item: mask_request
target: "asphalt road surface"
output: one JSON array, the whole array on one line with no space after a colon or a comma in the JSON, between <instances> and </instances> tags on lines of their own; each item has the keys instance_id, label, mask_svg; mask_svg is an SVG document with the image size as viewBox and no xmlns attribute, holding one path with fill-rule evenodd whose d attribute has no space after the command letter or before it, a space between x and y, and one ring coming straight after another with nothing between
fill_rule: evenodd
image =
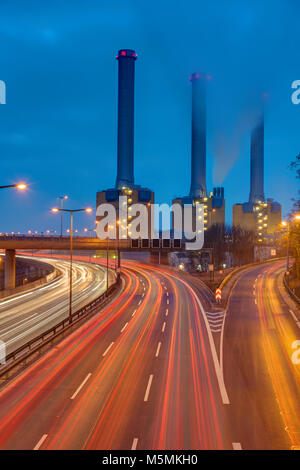
<instances>
[{"instance_id":1,"label":"asphalt road surface","mask_svg":"<svg viewBox=\"0 0 300 470\"><path fill-rule=\"evenodd\" d=\"M293 342L300 338L296 309L284 291L282 284L283 263L279 262L253 268L242 275L233 289L224 323L224 312L212 305L210 292L198 282L170 269L142 264L126 262L122 270L122 292L101 311L18 376L0 392L0 448L5 449L195 449L283 449L298 448L300 423L299 394L299 365L292 364Z\"/></svg>"},{"instance_id":2,"label":"asphalt road surface","mask_svg":"<svg viewBox=\"0 0 300 470\"><path fill-rule=\"evenodd\" d=\"M300 330L297 322L300 318L299 311L284 289L282 279L286 263L278 262L257 267L242 275L235 286L230 299L225 325L224 340L224 367L225 381L231 402L230 409L231 428L238 437L244 449L300 449L300 364L294 364L292 360L294 340L300 340Z\"/></svg>"},{"instance_id":3,"label":"asphalt road surface","mask_svg":"<svg viewBox=\"0 0 300 470\"><path fill-rule=\"evenodd\" d=\"M123 293L98 314L64 340L2 390L0 396L0 448L5 449L215 449L233 448L236 436L231 436L226 415L227 396L211 331L203 306L208 303L206 288L197 292L174 272L163 268L126 263L127 268L123 268Z\"/></svg>"}]
</instances>

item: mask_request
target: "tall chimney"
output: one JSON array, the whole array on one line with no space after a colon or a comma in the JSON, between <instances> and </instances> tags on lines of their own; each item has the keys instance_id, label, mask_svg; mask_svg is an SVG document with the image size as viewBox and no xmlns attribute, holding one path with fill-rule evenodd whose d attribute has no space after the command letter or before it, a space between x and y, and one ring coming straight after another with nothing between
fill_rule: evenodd
<instances>
[{"instance_id":1,"label":"tall chimney","mask_svg":"<svg viewBox=\"0 0 300 470\"><path fill-rule=\"evenodd\" d=\"M118 142L117 153L118 157L117 170L116 188L120 190L123 186L132 187L134 183L134 85L135 63L137 56L134 50L127 49L123 49L118 52L117 61L118 59Z\"/></svg>"},{"instance_id":2,"label":"tall chimney","mask_svg":"<svg viewBox=\"0 0 300 470\"><path fill-rule=\"evenodd\" d=\"M264 201L264 114L262 110L258 123L252 131L251 138L250 163L250 191L249 202L256 203L260 201Z\"/></svg>"},{"instance_id":3,"label":"tall chimney","mask_svg":"<svg viewBox=\"0 0 300 470\"><path fill-rule=\"evenodd\" d=\"M191 169L191 180L190 197L206 197L206 82L206 78L198 73L194 73L190 78L192 85L192 143L191 150L192 154Z\"/></svg>"}]
</instances>

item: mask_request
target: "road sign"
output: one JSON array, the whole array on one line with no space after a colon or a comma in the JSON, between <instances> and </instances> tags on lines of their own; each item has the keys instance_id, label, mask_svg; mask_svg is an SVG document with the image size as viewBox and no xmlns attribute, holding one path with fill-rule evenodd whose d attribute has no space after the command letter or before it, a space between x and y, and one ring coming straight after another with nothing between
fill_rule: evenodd
<instances>
[{"instance_id":1,"label":"road sign","mask_svg":"<svg viewBox=\"0 0 300 470\"><path fill-rule=\"evenodd\" d=\"M220 301L221 299L221 290L222 289L218 288L216 290L215 298L216 296L216 301Z\"/></svg>"}]
</instances>

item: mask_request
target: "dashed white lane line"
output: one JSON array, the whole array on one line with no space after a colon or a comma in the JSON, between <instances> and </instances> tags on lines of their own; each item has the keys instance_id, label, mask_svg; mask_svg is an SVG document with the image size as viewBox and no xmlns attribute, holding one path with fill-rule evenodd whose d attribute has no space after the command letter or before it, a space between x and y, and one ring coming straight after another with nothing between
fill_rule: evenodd
<instances>
[{"instance_id":1,"label":"dashed white lane line","mask_svg":"<svg viewBox=\"0 0 300 470\"><path fill-rule=\"evenodd\" d=\"M111 347L113 346L114 342L112 342L108 347L103 354L103 357L107 354Z\"/></svg>"},{"instance_id":2,"label":"dashed white lane line","mask_svg":"<svg viewBox=\"0 0 300 470\"><path fill-rule=\"evenodd\" d=\"M121 330L121 334L123 332L128 325L128 321Z\"/></svg>"},{"instance_id":3,"label":"dashed white lane line","mask_svg":"<svg viewBox=\"0 0 300 470\"><path fill-rule=\"evenodd\" d=\"M166 295L169 296L169 293L167 291Z\"/></svg>"},{"instance_id":4,"label":"dashed white lane line","mask_svg":"<svg viewBox=\"0 0 300 470\"><path fill-rule=\"evenodd\" d=\"M131 450L136 450L137 448L138 438L134 438L133 441L132 445Z\"/></svg>"},{"instance_id":5,"label":"dashed white lane line","mask_svg":"<svg viewBox=\"0 0 300 470\"><path fill-rule=\"evenodd\" d=\"M255 298L255 303L257 306L257 300Z\"/></svg>"},{"instance_id":6,"label":"dashed white lane line","mask_svg":"<svg viewBox=\"0 0 300 470\"><path fill-rule=\"evenodd\" d=\"M290 309L289 310L289 311L293 318L296 323L296 324L298 327L299 329L300 327L300 322L293 311Z\"/></svg>"},{"instance_id":7,"label":"dashed white lane line","mask_svg":"<svg viewBox=\"0 0 300 470\"><path fill-rule=\"evenodd\" d=\"M233 450L242 450L241 444L239 443L232 443Z\"/></svg>"},{"instance_id":8,"label":"dashed white lane line","mask_svg":"<svg viewBox=\"0 0 300 470\"><path fill-rule=\"evenodd\" d=\"M78 388L77 389L73 395L71 396L71 400L73 400L77 395L83 387L92 374L90 373L89 373Z\"/></svg>"},{"instance_id":9,"label":"dashed white lane line","mask_svg":"<svg viewBox=\"0 0 300 470\"><path fill-rule=\"evenodd\" d=\"M132 312L132 318L134 316L137 310L134 310L133 314Z\"/></svg>"},{"instance_id":10,"label":"dashed white lane line","mask_svg":"<svg viewBox=\"0 0 300 470\"><path fill-rule=\"evenodd\" d=\"M160 356L159 355L160 350L161 346L161 342L159 342L158 345L155 356L156 357Z\"/></svg>"},{"instance_id":11,"label":"dashed white lane line","mask_svg":"<svg viewBox=\"0 0 300 470\"><path fill-rule=\"evenodd\" d=\"M169 299L167 299L167 303L169 306Z\"/></svg>"},{"instance_id":12,"label":"dashed white lane line","mask_svg":"<svg viewBox=\"0 0 300 470\"><path fill-rule=\"evenodd\" d=\"M49 434L44 434L41 438L36 445L33 450L39 450L39 449L42 445L46 439L48 435Z\"/></svg>"},{"instance_id":13,"label":"dashed white lane line","mask_svg":"<svg viewBox=\"0 0 300 470\"><path fill-rule=\"evenodd\" d=\"M165 331L166 323L167 322L164 322L162 328L162 330L160 331L164 332Z\"/></svg>"},{"instance_id":14,"label":"dashed white lane line","mask_svg":"<svg viewBox=\"0 0 300 470\"><path fill-rule=\"evenodd\" d=\"M145 295L145 293L143 293L142 296L143 298Z\"/></svg>"},{"instance_id":15,"label":"dashed white lane line","mask_svg":"<svg viewBox=\"0 0 300 470\"><path fill-rule=\"evenodd\" d=\"M151 374L149 378L145 394L144 398L144 402L147 402L149 397L151 386L153 378L153 374Z\"/></svg>"},{"instance_id":16,"label":"dashed white lane line","mask_svg":"<svg viewBox=\"0 0 300 470\"><path fill-rule=\"evenodd\" d=\"M138 304L139 305L140 305L142 301L140 300Z\"/></svg>"},{"instance_id":17,"label":"dashed white lane line","mask_svg":"<svg viewBox=\"0 0 300 470\"><path fill-rule=\"evenodd\" d=\"M166 309L165 315L168 316L168 309Z\"/></svg>"}]
</instances>

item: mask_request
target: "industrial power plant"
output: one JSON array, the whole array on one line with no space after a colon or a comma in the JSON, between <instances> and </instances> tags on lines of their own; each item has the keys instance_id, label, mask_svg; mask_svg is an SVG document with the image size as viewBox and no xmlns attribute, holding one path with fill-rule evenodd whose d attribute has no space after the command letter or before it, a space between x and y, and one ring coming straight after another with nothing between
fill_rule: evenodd
<instances>
[{"instance_id":1,"label":"industrial power plant","mask_svg":"<svg viewBox=\"0 0 300 470\"><path fill-rule=\"evenodd\" d=\"M131 205L136 203L143 204L147 208L149 219L149 239L154 229L151 225L151 207L154 202L154 192L150 189L136 184L134 178L134 96L136 52L131 49L121 49L116 57L118 64L118 131L117 154L117 174L115 187L102 190L96 193L96 207L109 202L115 207L119 221L118 233L122 227L122 237L127 238L130 233L130 223L133 219L131 213ZM225 206L224 187L214 187L211 191L207 191L206 174L206 138L207 134L206 113L207 108L206 97L206 92L209 76L203 73L193 73L190 78L191 86L191 174L190 191L188 195L176 197L171 204L179 204L182 208L186 205L192 207L193 218L196 219L196 208L198 204L203 204L204 232L216 225L225 225ZM270 198L265 198L264 189L264 113L262 109L258 122L251 132L250 159L250 192L249 201L244 203L238 203L233 206L233 226L254 233L258 244L272 242L275 235L280 229L281 217L281 205ZM119 212L119 196L127 197L127 219L121 219ZM184 230L184 220L182 226Z\"/></svg>"}]
</instances>

